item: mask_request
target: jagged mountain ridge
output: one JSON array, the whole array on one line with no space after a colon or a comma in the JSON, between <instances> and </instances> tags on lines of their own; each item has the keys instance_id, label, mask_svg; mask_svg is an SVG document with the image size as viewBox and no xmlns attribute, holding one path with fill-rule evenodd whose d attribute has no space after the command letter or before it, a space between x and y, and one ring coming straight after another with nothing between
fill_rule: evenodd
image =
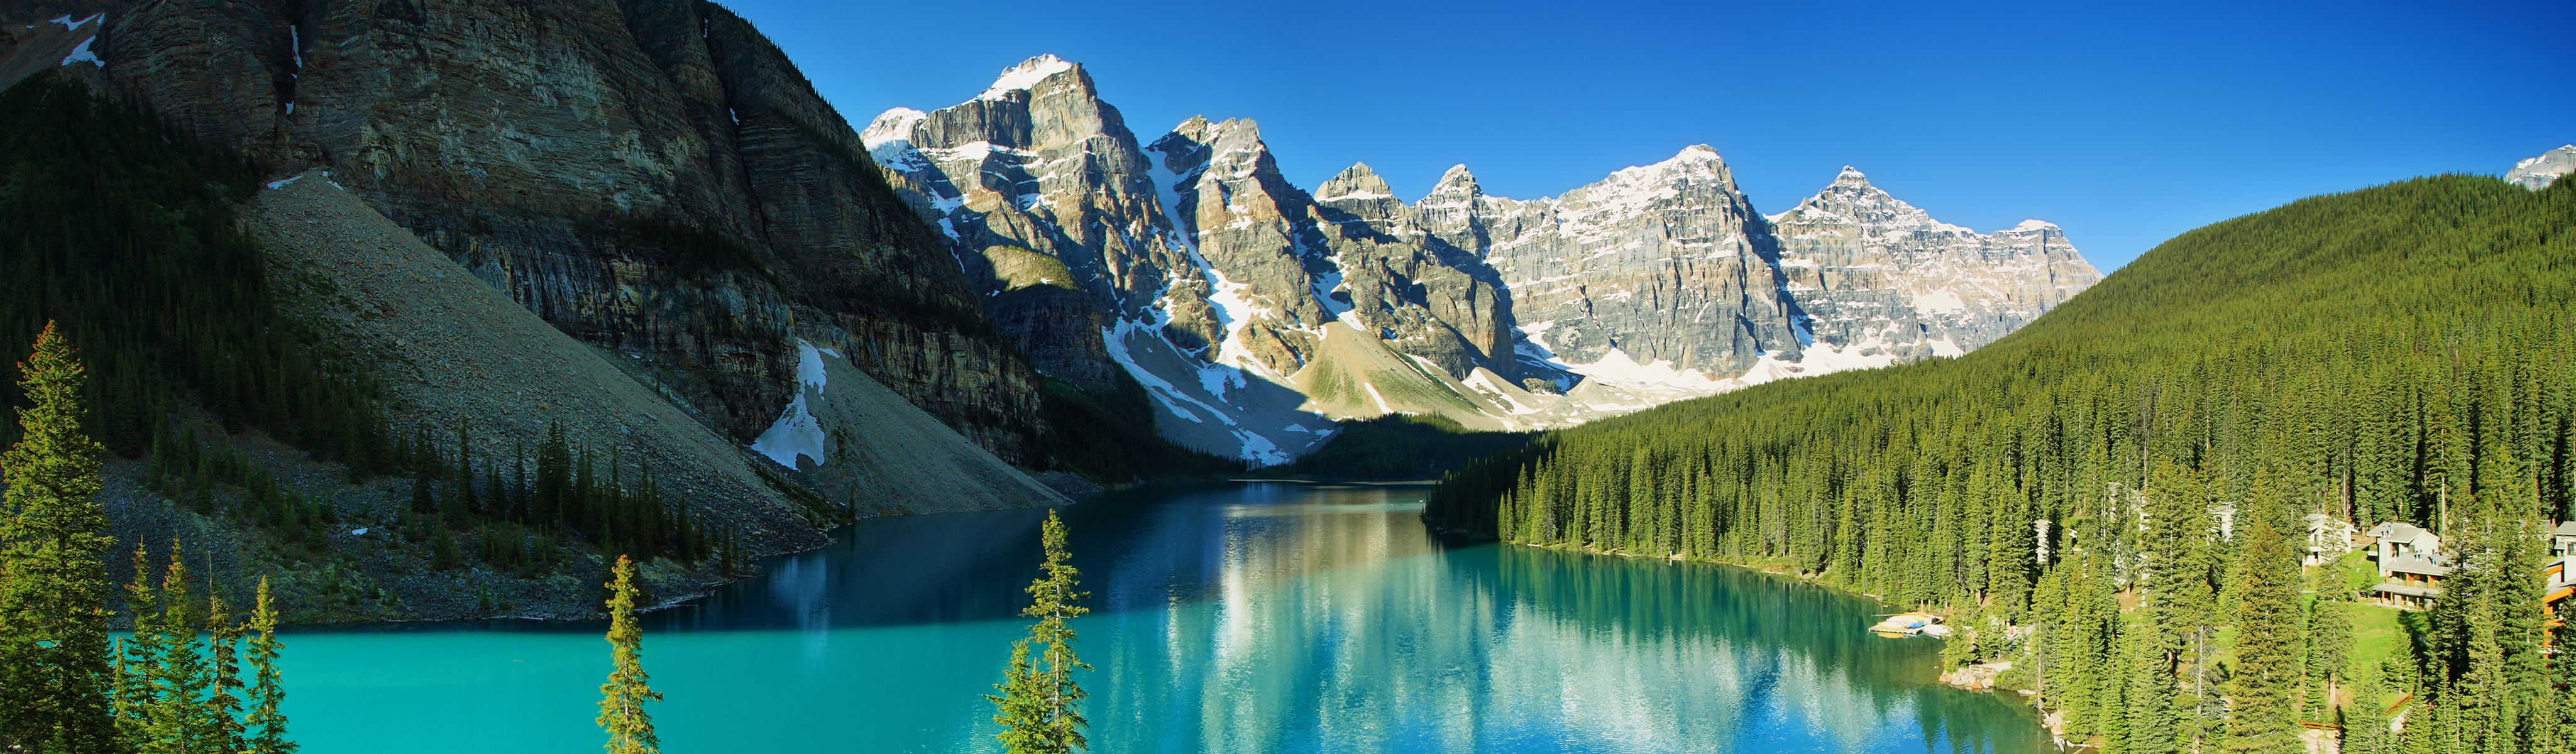
<instances>
[{"instance_id":1,"label":"jagged mountain ridge","mask_svg":"<svg viewBox=\"0 0 2576 754\"><path fill-rule=\"evenodd\" d=\"M1784 377L1958 353L1993 340L2100 278L2053 225L2033 221L1990 235L1940 223L1861 180L1856 171L1781 216L1759 215L1714 149L1701 145L1553 197L1526 201L1486 195L1465 166L1453 167L1426 196L1407 204L1368 165L1356 165L1307 192L1283 178L1255 122L1192 117L1143 147L1080 64L1043 55L1009 68L975 99L931 112L899 107L875 118L862 137L900 195L948 238L999 322L1032 321L1031 305L1099 324L1101 349L1058 328L1004 329L1040 371L1094 388L1122 373L1143 384L1162 410L1157 428L1180 443L1259 461L1285 461L1324 440L1331 420L1396 413L1434 413L1483 430L1551 427ZM1000 296L1008 287L988 261L1000 246L1052 256L1091 294L1087 303Z\"/></svg>"}]
</instances>

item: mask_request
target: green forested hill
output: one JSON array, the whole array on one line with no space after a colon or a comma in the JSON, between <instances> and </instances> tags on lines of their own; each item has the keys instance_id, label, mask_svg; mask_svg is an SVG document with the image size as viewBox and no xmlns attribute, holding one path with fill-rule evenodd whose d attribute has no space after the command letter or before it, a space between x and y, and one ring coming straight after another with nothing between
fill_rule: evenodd
<instances>
[{"instance_id":1,"label":"green forested hill","mask_svg":"<svg viewBox=\"0 0 2576 754\"><path fill-rule=\"evenodd\" d=\"M2352 698L2348 674L2390 686L2362 696L2414 692L2409 736L2438 751L2532 751L2567 732L2540 651L2539 578L2478 575L2539 572L2546 520L2567 518L2576 461L2576 182L2533 193L2489 177L2441 176L2318 198L2206 227L2169 241L2017 333L1962 358L1782 382L1563 431L1450 476L1434 496L1426 517L1514 542L1781 565L1900 603L1943 607L1967 619L1953 655L2048 668L2035 682L2075 739L2096 735L2116 751L2164 751L2222 737L2249 750L2295 750L2294 720L2328 721L2375 703L2330 710L2323 700ZM2415 661L2352 672L2336 647L2342 610L2309 608L2298 555L2308 546L2308 513L2359 525L2408 520L2441 533L2464 567L2416 635ZM2349 600L2351 586L2328 578L2314 600ZM2358 732L2346 751L2369 751L2384 737Z\"/></svg>"}]
</instances>

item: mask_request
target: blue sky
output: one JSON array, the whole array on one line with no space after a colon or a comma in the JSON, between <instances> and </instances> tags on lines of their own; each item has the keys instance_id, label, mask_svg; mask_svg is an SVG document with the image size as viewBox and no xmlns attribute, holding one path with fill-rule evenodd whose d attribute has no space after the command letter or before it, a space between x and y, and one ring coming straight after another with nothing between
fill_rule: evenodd
<instances>
[{"instance_id":1,"label":"blue sky","mask_svg":"<svg viewBox=\"0 0 2576 754\"><path fill-rule=\"evenodd\" d=\"M932 109L972 98L1004 67L1043 52L1082 62L1145 142L1191 115L1256 118L1288 178L1308 189L1355 161L1367 161L1404 196L1419 197L1450 164L1467 163L1491 194L1524 198L1554 195L1626 166L1656 162L1695 142L1716 147L1761 212L1778 212L1825 186L1844 163L1858 166L1883 188L1947 221L1989 231L2031 216L2057 222L2096 265L2110 270L2181 231L2307 196L2440 172L2502 173L2515 161L2576 140L2576 3L2335 3L2327 13L2288 3L1948 7L1951 3L1567 4L1303 0L1287 3L1021 2L857 4L808 0L724 0L779 44L855 127L891 106Z\"/></svg>"}]
</instances>

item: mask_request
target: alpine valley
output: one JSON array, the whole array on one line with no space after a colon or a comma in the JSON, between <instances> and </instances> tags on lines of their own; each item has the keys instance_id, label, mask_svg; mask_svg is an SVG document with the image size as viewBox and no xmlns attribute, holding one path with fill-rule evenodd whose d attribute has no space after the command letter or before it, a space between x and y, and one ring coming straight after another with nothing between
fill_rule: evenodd
<instances>
[{"instance_id":1,"label":"alpine valley","mask_svg":"<svg viewBox=\"0 0 2576 754\"><path fill-rule=\"evenodd\" d=\"M875 117L861 137L897 194L944 238L1002 334L1038 372L1102 393L1131 378L1149 393L1159 433L1184 446L1265 465L1287 462L1327 442L1337 421L1400 414L1440 417L1470 430L1547 429L1773 380L1963 354L2033 319L2101 278L2054 224L2033 220L1989 234L1938 221L1845 167L1823 191L1776 215L1759 214L1713 148L1693 144L1660 163L1623 169L1556 197L1525 200L1486 195L1465 165L1450 168L1427 195L1406 203L1367 164L1355 164L1309 191L1284 179L1255 122L1192 117L1148 142L1139 140L1081 64L1043 55L1009 68L973 99L930 112L900 107Z\"/></svg>"},{"instance_id":2,"label":"alpine valley","mask_svg":"<svg viewBox=\"0 0 2576 754\"><path fill-rule=\"evenodd\" d=\"M823 752L1783 752L2576 754L2575 656L2576 419L2576 144L2485 174L2432 175L2308 198L2180 233L2105 275L2050 221L1971 229L1932 214L2061 180L2097 254L2184 227L2175 214L2241 211L2474 152L2498 169L2576 100L2527 95L2554 66L2514 45L2439 54L2425 40L2481 38L2425 13L2343 9L2331 29L2232 8L2223 35L2072 6L2010 20L1976 7L1864 8L1800 29L1742 21L1780 10L1664 4L1680 37L1621 13L1543 5L1427 31L1329 8L1193 6L1044 18L1012 8L854 8L805 0L738 0L748 15L806 21L781 43L867 45L817 84L741 14L708 0L0 0L0 349L0 711L0 754L447 752ZM988 67L1057 45L1123 44L1125 33L1156 42L1087 53L1195 98L1242 103L1342 79L1304 66L1489 58L1521 36L1622 48L1527 60L1486 96L1452 79L1379 93L1420 103L1425 123L1351 122L1372 162L1290 178L1258 123L1219 112L1137 132L1084 64L1043 53L966 92ZM1847 149L1889 164L1923 148L1996 197L1925 197L1816 156ZM970 71L951 104L844 113L845 87L929 82L871 59ZM1257 42L1310 55L1274 77L1176 67L1197 47ZM1578 145L1541 120L1461 133L1457 100L1622 126ZM1500 197L1456 158L1518 155L1567 184ZM1738 181L1778 153L1813 176L1759 202ZM2046 92L2007 116L1959 104L1961 92ZM1591 148L1665 138L1642 166ZM2069 169L1984 175L1996 155ZM1953 28L2016 41L1963 52ZM1698 132L1743 145L1733 168Z\"/></svg>"},{"instance_id":3,"label":"alpine valley","mask_svg":"<svg viewBox=\"0 0 2576 754\"><path fill-rule=\"evenodd\" d=\"M430 0L379 5L20 0L0 17L0 82L19 98L9 133L23 181L0 186L26 235L10 253L35 285L7 298L0 334L23 344L52 320L98 362L99 435L112 450L105 501L122 543L202 539L219 579L288 565L280 591L290 621L590 615L589 574L638 536L670 555L641 576L658 593L681 597L736 577L756 558L821 546L828 528L873 515L1053 505L1102 486L1289 464L1350 433L1353 421L1404 414L1455 432L1544 430L1767 381L1961 354L2034 319L2100 278L2056 226L2034 220L1989 234L1939 222L1846 168L1818 194L1766 217L1706 145L1541 200L1488 196L1462 165L1410 203L1362 164L1307 190L1285 180L1252 121L1194 118L1140 141L1081 65L1044 55L1012 67L968 101L932 112L892 109L859 128L827 104L778 48L722 6L689 0L500 4ZM137 256L140 236L191 225L233 261ZM238 339L165 337L209 322L238 328ZM217 278L240 293L157 307L146 303L211 290ZM183 222L154 220L149 206L189 206ZM207 150L181 171L166 144ZM124 260L100 268L44 259ZM128 188L95 199L99 179Z\"/></svg>"}]
</instances>

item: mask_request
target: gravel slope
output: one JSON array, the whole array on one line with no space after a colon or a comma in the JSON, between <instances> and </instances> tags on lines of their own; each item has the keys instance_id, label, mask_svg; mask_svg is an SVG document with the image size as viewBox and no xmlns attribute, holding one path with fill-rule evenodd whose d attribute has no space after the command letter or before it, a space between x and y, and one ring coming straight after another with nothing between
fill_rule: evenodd
<instances>
[{"instance_id":1,"label":"gravel slope","mask_svg":"<svg viewBox=\"0 0 2576 754\"><path fill-rule=\"evenodd\" d=\"M630 464L648 463L666 491L692 502L695 511L737 530L746 546L768 554L810 549L828 538L799 514L797 505L763 481L751 467L754 459L606 360L610 358L564 334L329 181L327 175L313 171L260 193L249 216L250 231L269 249L271 273L303 317L329 330L331 345L349 350L374 367L390 394L396 431L423 424L445 441L464 426L479 447L505 452L520 442L534 447L550 421L561 421L577 443L616 453Z\"/></svg>"}]
</instances>

